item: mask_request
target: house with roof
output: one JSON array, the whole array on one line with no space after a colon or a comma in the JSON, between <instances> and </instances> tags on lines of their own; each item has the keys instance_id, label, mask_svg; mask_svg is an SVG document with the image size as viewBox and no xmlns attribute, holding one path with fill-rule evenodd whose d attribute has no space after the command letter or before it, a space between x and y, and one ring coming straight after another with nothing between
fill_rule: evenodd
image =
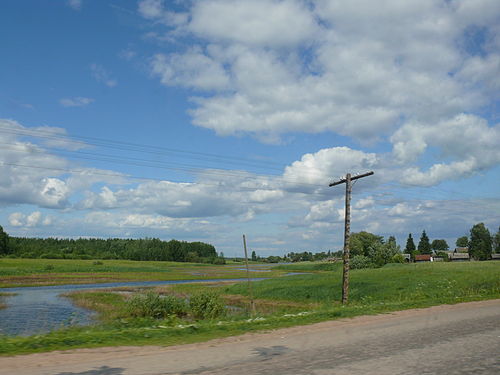
<instances>
[{"instance_id":1,"label":"house with roof","mask_svg":"<svg viewBox=\"0 0 500 375\"><path fill-rule=\"evenodd\" d=\"M448 254L449 260L452 261L468 261L470 260L469 249L468 247L456 247L454 251Z\"/></svg>"},{"instance_id":2,"label":"house with roof","mask_svg":"<svg viewBox=\"0 0 500 375\"><path fill-rule=\"evenodd\" d=\"M469 253L457 253L453 252L453 253L449 255L449 260L452 261L469 261L470 259Z\"/></svg>"},{"instance_id":3,"label":"house with roof","mask_svg":"<svg viewBox=\"0 0 500 375\"><path fill-rule=\"evenodd\" d=\"M415 255L415 262L433 262L433 257L431 255L427 254L417 254L419 255Z\"/></svg>"}]
</instances>

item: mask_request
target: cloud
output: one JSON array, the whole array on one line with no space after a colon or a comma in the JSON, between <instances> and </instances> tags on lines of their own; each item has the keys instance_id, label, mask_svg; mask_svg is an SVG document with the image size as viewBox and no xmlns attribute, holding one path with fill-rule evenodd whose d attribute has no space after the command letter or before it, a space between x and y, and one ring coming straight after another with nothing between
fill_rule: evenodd
<instances>
[{"instance_id":1,"label":"cloud","mask_svg":"<svg viewBox=\"0 0 500 375\"><path fill-rule=\"evenodd\" d=\"M409 167L403 175L403 182L414 185L431 186L450 179L458 179L492 167L500 163L500 150L498 146L500 142L500 124L489 126L486 120L474 115L460 114L453 118L430 124L414 122L409 122L396 131L391 138L395 160L402 164L406 164L417 160L430 147L436 147L441 151L440 160L452 160L447 163L440 162L432 165L427 171L421 172L419 167Z\"/></svg>"},{"instance_id":2,"label":"cloud","mask_svg":"<svg viewBox=\"0 0 500 375\"><path fill-rule=\"evenodd\" d=\"M23 220L25 216L21 213L17 212L15 213L11 213L13 214L9 215L9 224L12 226L18 227L19 226L23 226Z\"/></svg>"},{"instance_id":3,"label":"cloud","mask_svg":"<svg viewBox=\"0 0 500 375\"><path fill-rule=\"evenodd\" d=\"M116 86L119 82L115 79L110 77L110 75L106 69L101 65L94 63L90 65L90 68L92 76L97 82L102 83L111 88Z\"/></svg>"},{"instance_id":4,"label":"cloud","mask_svg":"<svg viewBox=\"0 0 500 375\"><path fill-rule=\"evenodd\" d=\"M81 10L82 6L82 0L67 0L67 5L74 10L78 11Z\"/></svg>"},{"instance_id":5,"label":"cloud","mask_svg":"<svg viewBox=\"0 0 500 375\"><path fill-rule=\"evenodd\" d=\"M264 47L279 47L294 46L309 41L315 37L319 29L313 15L304 2L291 0L285 1L262 0L240 1L236 2L228 0L211 0L213 1L195 2L191 11L191 19L186 28L193 33L212 42L217 41Z\"/></svg>"},{"instance_id":6,"label":"cloud","mask_svg":"<svg viewBox=\"0 0 500 375\"><path fill-rule=\"evenodd\" d=\"M64 107L83 107L88 105L95 101L91 98L81 97L75 97L73 98L63 98L59 100L60 105Z\"/></svg>"},{"instance_id":7,"label":"cloud","mask_svg":"<svg viewBox=\"0 0 500 375\"><path fill-rule=\"evenodd\" d=\"M50 226L52 223L52 219L48 216L44 217L40 211L35 211L28 215L19 212L15 212L10 214L8 219L11 226L16 227L30 227L30 228L42 226Z\"/></svg>"},{"instance_id":8,"label":"cloud","mask_svg":"<svg viewBox=\"0 0 500 375\"><path fill-rule=\"evenodd\" d=\"M84 188L89 188L97 182L118 183L123 183L124 179L119 173L91 168L73 167L73 163L64 158L50 153L44 146L55 147L69 149L75 149L75 145L67 138L51 137L57 135L66 135L64 129L47 127L41 127L27 128L16 122L11 120L0 119L0 145L0 173L3 177L0 183L0 204L6 206L20 204L29 204L44 208L62 209L70 207L70 197ZM80 141L78 149L86 145ZM26 141L21 138L29 138L31 141Z\"/></svg>"},{"instance_id":9,"label":"cloud","mask_svg":"<svg viewBox=\"0 0 500 375\"><path fill-rule=\"evenodd\" d=\"M433 125L452 120L464 113L482 116L484 108L493 105L498 98L500 70L498 48L500 44L500 28L493 14L498 14L499 5L494 1L456 2L425 0L387 0L380 4L365 0L308 2L296 0L244 0L240 1L212 0L188 3L179 11L163 1L146 0L139 3L139 13L148 20L153 20L154 35L176 43L176 52L163 52L155 54L151 61L151 70L166 86L180 86L204 94L192 96L194 107L189 112L195 125L213 130L219 135L250 135L264 142L278 143L283 135L292 132L318 133L331 132L365 142L385 141L406 124L421 123ZM475 42L475 49L463 47L472 27L489 37L485 43ZM416 155L422 146L416 142L411 144Z\"/></svg>"},{"instance_id":10,"label":"cloud","mask_svg":"<svg viewBox=\"0 0 500 375\"><path fill-rule=\"evenodd\" d=\"M328 183L348 173L356 174L366 172L380 165L380 161L376 154L351 149L347 147L335 147L333 148L323 149L313 154L309 153L302 156L301 160L293 162L291 165L286 167L283 176L290 186L307 187L307 185L328 186Z\"/></svg>"},{"instance_id":11,"label":"cloud","mask_svg":"<svg viewBox=\"0 0 500 375\"><path fill-rule=\"evenodd\" d=\"M221 65L199 51L195 49L181 55L177 54L172 54L168 56L161 54L155 55L151 61L152 73L160 77L162 83L166 85L175 85L206 90L214 90L223 89L228 86L229 79Z\"/></svg>"},{"instance_id":12,"label":"cloud","mask_svg":"<svg viewBox=\"0 0 500 375\"><path fill-rule=\"evenodd\" d=\"M140 0L138 3L138 11L141 16L147 19L153 20L156 22L160 22L166 25L178 26L182 25L186 23L188 19L188 14L185 13L171 12L165 9L163 0Z\"/></svg>"}]
</instances>

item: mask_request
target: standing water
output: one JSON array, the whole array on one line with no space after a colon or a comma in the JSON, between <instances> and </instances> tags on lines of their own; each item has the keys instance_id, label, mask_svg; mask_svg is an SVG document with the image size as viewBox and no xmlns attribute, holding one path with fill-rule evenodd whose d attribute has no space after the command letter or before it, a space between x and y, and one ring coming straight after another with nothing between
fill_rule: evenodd
<instances>
[{"instance_id":1,"label":"standing water","mask_svg":"<svg viewBox=\"0 0 500 375\"><path fill-rule=\"evenodd\" d=\"M199 282L240 281L246 279L213 279L211 280L187 280L163 281L126 282L91 284L74 284L53 286L6 288L0 288L2 292L16 293L16 295L4 298L8 306L4 309L0 309L0 334L11 335L21 335L26 336L46 332L70 325L87 325L93 322L93 312L73 305L70 300L62 295L76 290L97 289L130 286L157 286L171 284L179 284ZM257 278L251 280L262 280Z\"/></svg>"}]
</instances>

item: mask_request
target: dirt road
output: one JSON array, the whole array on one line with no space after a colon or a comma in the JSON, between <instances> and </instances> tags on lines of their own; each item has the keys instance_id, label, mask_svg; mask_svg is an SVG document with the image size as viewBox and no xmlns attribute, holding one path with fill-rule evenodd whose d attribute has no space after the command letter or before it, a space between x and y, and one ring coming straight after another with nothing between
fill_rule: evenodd
<instances>
[{"instance_id":1,"label":"dirt road","mask_svg":"<svg viewBox=\"0 0 500 375\"><path fill-rule=\"evenodd\" d=\"M200 374L267 374L271 375L290 374L338 375L349 374L500 374L500 300L493 300L436 307L326 322L308 326L297 327L212 341L205 343L164 348L158 347L127 347L78 350L0 358L0 375L119 375Z\"/></svg>"}]
</instances>

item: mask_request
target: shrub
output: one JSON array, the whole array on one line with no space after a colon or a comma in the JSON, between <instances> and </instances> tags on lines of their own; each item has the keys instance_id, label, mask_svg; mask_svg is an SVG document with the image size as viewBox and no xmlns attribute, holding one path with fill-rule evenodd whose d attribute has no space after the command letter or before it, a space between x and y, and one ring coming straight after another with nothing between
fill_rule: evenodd
<instances>
[{"instance_id":1,"label":"shrub","mask_svg":"<svg viewBox=\"0 0 500 375\"><path fill-rule=\"evenodd\" d=\"M401 254L395 254L392 258L391 263L405 263L405 259L403 255Z\"/></svg>"},{"instance_id":2,"label":"shrub","mask_svg":"<svg viewBox=\"0 0 500 375\"><path fill-rule=\"evenodd\" d=\"M39 258L44 259L61 259L64 257L61 254L49 252L50 253L45 253L41 254Z\"/></svg>"},{"instance_id":3,"label":"shrub","mask_svg":"<svg viewBox=\"0 0 500 375\"><path fill-rule=\"evenodd\" d=\"M28 253L24 253L20 254L20 258L36 259L37 257L37 255L35 253L31 252L26 252Z\"/></svg>"},{"instance_id":4,"label":"shrub","mask_svg":"<svg viewBox=\"0 0 500 375\"><path fill-rule=\"evenodd\" d=\"M90 260L93 258L89 255L83 254L78 254L77 256L76 254L74 259L86 260Z\"/></svg>"},{"instance_id":5,"label":"shrub","mask_svg":"<svg viewBox=\"0 0 500 375\"><path fill-rule=\"evenodd\" d=\"M134 317L148 317L158 319L167 318L173 315L178 316L182 316L186 314L187 310L187 304L183 299L173 296L162 296L154 292L150 292L146 294L135 294L127 303L127 309L130 315Z\"/></svg>"},{"instance_id":6,"label":"shrub","mask_svg":"<svg viewBox=\"0 0 500 375\"><path fill-rule=\"evenodd\" d=\"M224 258L216 257L218 258L214 258L212 262L214 264L218 264L218 265L222 264L226 264L226 260Z\"/></svg>"},{"instance_id":7,"label":"shrub","mask_svg":"<svg viewBox=\"0 0 500 375\"><path fill-rule=\"evenodd\" d=\"M313 264L312 267L313 270L326 271L335 271L343 267L341 262L331 263L332 262L325 263L327 262L323 263Z\"/></svg>"},{"instance_id":8,"label":"shrub","mask_svg":"<svg viewBox=\"0 0 500 375\"><path fill-rule=\"evenodd\" d=\"M202 293L195 294L191 296L189 304L191 311L192 315L197 319L213 319L225 315L226 309L224 302L220 296L220 295L214 292L200 292Z\"/></svg>"},{"instance_id":9,"label":"shrub","mask_svg":"<svg viewBox=\"0 0 500 375\"><path fill-rule=\"evenodd\" d=\"M448 253L447 253L443 251L438 251L436 255L439 257L442 257L444 261L449 261L449 258Z\"/></svg>"},{"instance_id":10,"label":"shrub","mask_svg":"<svg viewBox=\"0 0 500 375\"><path fill-rule=\"evenodd\" d=\"M363 255L356 255L350 259L350 268L353 269L374 268L377 266L371 261L371 259Z\"/></svg>"}]
</instances>

